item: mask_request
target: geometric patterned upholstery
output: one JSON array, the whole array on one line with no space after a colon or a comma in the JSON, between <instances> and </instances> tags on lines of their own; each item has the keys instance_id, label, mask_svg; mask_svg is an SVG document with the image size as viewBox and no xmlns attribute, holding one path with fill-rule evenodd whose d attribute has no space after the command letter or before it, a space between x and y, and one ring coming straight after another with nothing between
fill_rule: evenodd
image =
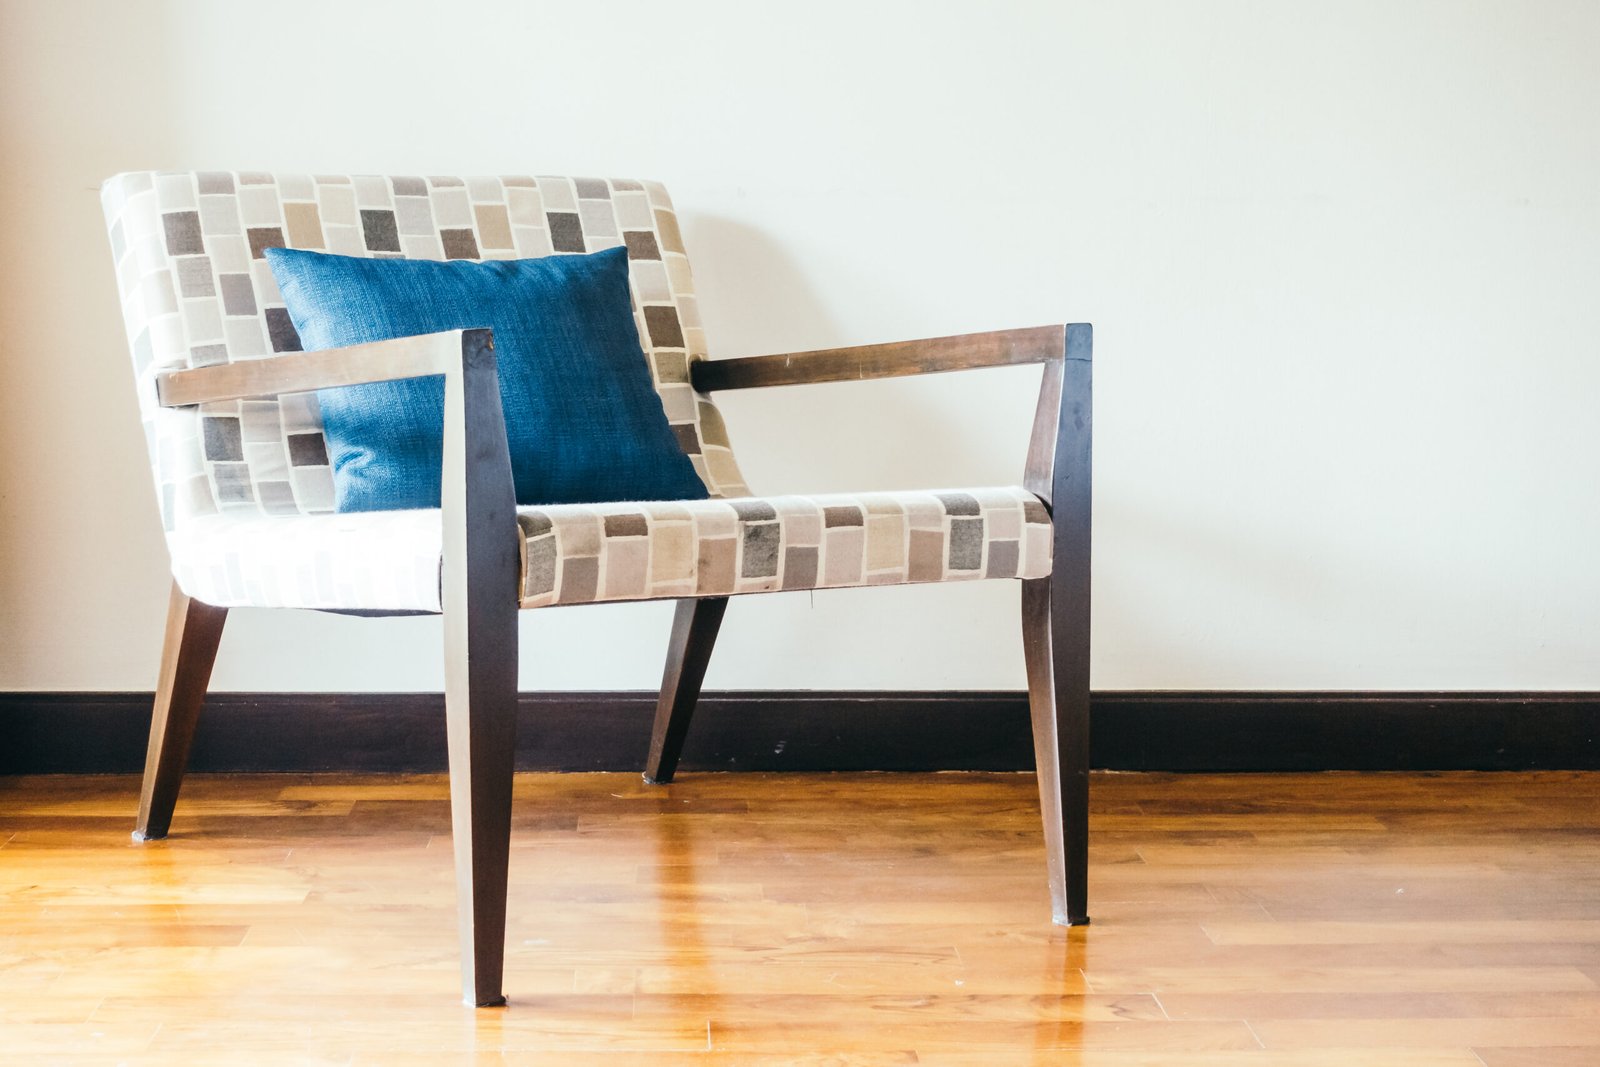
<instances>
[{"instance_id":1,"label":"geometric patterned upholstery","mask_svg":"<svg viewBox=\"0 0 1600 1067\"><path fill-rule=\"evenodd\" d=\"M699 501L523 507L517 510L523 549L522 606L1000 577L1036 578L1050 574L1050 519L1036 496L1019 488L752 498L732 454L723 420L711 400L690 385L689 364L707 353L687 257L669 196L657 183L614 179L530 177L442 177L138 172L110 178L101 188L143 416L175 578L187 595L217 606L439 611L440 515L438 509L337 514L316 394L307 393L171 409L157 404L153 378L160 371L266 358L301 347L263 252L279 246L366 257L503 260L627 247L636 327L669 424L713 498Z\"/></svg>"},{"instance_id":2,"label":"geometric patterned upholstery","mask_svg":"<svg viewBox=\"0 0 1600 1067\"><path fill-rule=\"evenodd\" d=\"M680 444L713 495L748 495L715 405L689 385L688 363L707 354L689 267L671 201L660 184L625 180L535 177L440 177L142 172L117 175L101 189L165 529L174 533L190 518L215 514L317 514L333 510L332 480L315 394L223 402L190 409L160 409L150 380L156 371L266 358L301 347L262 252L278 245L366 257L493 260L627 248L636 324L658 394Z\"/></svg>"},{"instance_id":3,"label":"geometric patterned upholstery","mask_svg":"<svg viewBox=\"0 0 1600 1067\"><path fill-rule=\"evenodd\" d=\"M1050 574L1052 538L1048 515L1036 496L1018 487L927 492L880 492L663 502L560 505L517 509L523 543L522 607L638 599L725 595L767 591L1007 577L1034 578ZM208 604L237 606L438 611L440 607L440 511L429 509L302 516L223 514L197 518L173 536L175 576L186 593Z\"/></svg>"},{"instance_id":4,"label":"geometric patterned upholstery","mask_svg":"<svg viewBox=\"0 0 1600 1067\"><path fill-rule=\"evenodd\" d=\"M727 595L766 591L994 578L1037 578L1050 574L1052 530L1046 508L1031 492L1015 487L928 492L878 492L674 502L562 505L518 509L524 540L522 607L616 600Z\"/></svg>"}]
</instances>

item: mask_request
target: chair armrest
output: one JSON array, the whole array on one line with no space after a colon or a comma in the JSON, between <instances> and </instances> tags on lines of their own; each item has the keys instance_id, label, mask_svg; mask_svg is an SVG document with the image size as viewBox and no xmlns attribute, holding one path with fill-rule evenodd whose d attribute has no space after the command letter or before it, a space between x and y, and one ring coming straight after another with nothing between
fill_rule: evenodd
<instances>
[{"instance_id":1,"label":"chair armrest","mask_svg":"<svg viewBox=\"0 0 1600 1067\"><path fill-rule=\"evenodd\" d=\"M156 376L157 397L161 406L174 407L406 378L445 374L460 367L469 336L482 335L478 343L492 350L492 336L488 330L454 330L331 349L162 373Z\"/></svg>"},{"instance_id":2,"label":"chair armrest","mask_svg":"<svg viewBox=\"0 0 1600 1067\"><path fill-rule=\"evenodd\" d=\"M994 367L1043 363L1045 368L1027 456L1023 485L1053 509L1061 496L1071 494L1081 534L1086 538L1091 451L1092 329L1087 323L1016 329L846 348L693 362L689 371L695 389L704 391L861 380Z\"/></svg>"},{"instance_id":3,"label":"chair armrest","mask_svg":"<svg viewBox=\"0 0 1600 1067\"><path fill-rule=\"evenodd\" d=\"M491 330L469 328L247 362L163 373L156 378L160 404L170 407L431 375L444 377L443 457L441 475L442 562L441 581L447 646L461 655L447 656L447 692L459 701L472 683L459 670L471 632L515 632L522 543L518 533L514 485Z\"/></svg>"},{"instance_id":4,"label":"chair armrest","mask_svg":"<svg viewBox=\"0 0 1600 1067\"><path fill-rule=\"evenodd\" d=\"M971 334L854 347L693 362L690 369L692 385L701 392L731 389L860 380L1048 362L1062 358L1066 327L1059 325Z\"/></svg>"}]
</instances>

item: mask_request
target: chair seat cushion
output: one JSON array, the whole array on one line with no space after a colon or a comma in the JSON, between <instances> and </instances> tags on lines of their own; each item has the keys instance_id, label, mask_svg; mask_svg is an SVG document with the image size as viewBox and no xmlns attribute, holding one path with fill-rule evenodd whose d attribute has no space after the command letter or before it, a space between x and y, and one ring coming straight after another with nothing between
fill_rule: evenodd
<instances>
[{"instance_id":1,"label":"chair seat cushion","mask_svg":"<svg viewBox=\"0 0 1600 1067\"><path fill-rule=\"evenodd\" d=\"M272 247L265 252L300 340L308 349L330 348L453 329L493 327L517 501L524 504L647 499L706 498L708 493L670 427L639 340L631 304L627 250L620 247L591 254L497 261L370 259ZM427 377L319 390L318 397L332 468L337 509L342 512L439 507L443 412L443 378Z\"/></svg>"},{"instance_id":2,"label":"chair seat cushion","mask_svg":"<svg viewBox=\"0 0 1600 1067\"><path fill-rule=\"evenodd\" d=\"M519 602L526 608L563 604L993 578L1038 578L1050 574L1052 547L1050 517L1036 496L1018 486L989 488L522 507L517 512L524 553ZM265 517L210 516L190 521L173 539L175 576L186 593L212 605L439 611L440 518L436 508L332 515Z\"/></svg>"},{"instance_id":3,"label":"chair seat cushion","mask_svg":"<svg viewBox=\"0 0 1600 1067\"><path fill-rule=\"evenodd\" d=\"M437 508L335 514L264 516L246 513L225 513L194 517L168 535L175 580L188 595L213 605L334 609L439 611L440 607L441 513Z\"/></svg>"},{"instance_id":4,"label":"chair seat cushion","mask_svg":"<svg viewBox=\"0 0 1600 1067\"><path fill-rule=\"evenodd\" d=\"M579 506L568 505L518 509L525 542L522 597L523 607L616 600L730 595L753 592L1001 577L1040 577L1050 573L1051 527L1044 505L1025 489L1008 487L930 492L886 492Z\"/></svg>"}]
</instances>

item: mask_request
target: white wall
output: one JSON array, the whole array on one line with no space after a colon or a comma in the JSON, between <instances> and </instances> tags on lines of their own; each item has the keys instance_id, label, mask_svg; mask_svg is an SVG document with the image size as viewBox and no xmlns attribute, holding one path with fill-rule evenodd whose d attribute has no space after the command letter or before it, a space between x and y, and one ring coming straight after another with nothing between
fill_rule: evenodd
<instances>
[{"instance_id":1,"label":"white wall","mask_svg":"<svg viewBox=\"0 0 1600 1067\"><path fill-rule=\"evenodd\" d=\"M406 3L0 2L0 689L120 689L152 686L167 582L95 188L112 171L147 167L644 175L668 183L685 223L715 357L1071 320L1097 325L1097 490L1094 683L1097 687L1600 688L1600 135L1600 5L1584 2L836 3ZM1009 482L1018 478L1037 369L728 397L728 423L757 489L804 490ZM749 597L733 605L708 684L719 687L1020 687L1016 589L1012 583ZM363 621L296 613L237 612L224 643L216 684L235 689L419 689L441 684L434 621ZM657 681L670 607L634 604L525 614L523 687L649 687Z\"/></svg>"}]
</instances>

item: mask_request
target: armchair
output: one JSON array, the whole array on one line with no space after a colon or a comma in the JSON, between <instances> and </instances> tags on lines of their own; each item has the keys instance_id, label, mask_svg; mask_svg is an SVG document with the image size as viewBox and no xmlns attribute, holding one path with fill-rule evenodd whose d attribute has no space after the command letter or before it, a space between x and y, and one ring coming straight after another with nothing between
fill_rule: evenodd
<instances>
[{"instance_id":1,"label":"armchair","mask_svg":"<svg viewBox=\"0 0 1600 1067\"><path fill-rule=\"evenodd\" d=\"M1086 924L1091 460L1091 327L1051 326L871 346L707 361L688 265L669 198L659 185L623 180L132 173L108 180L102 192L174 576L135 839L166 836L227 611L235 607L289 607L368 615L443 614L448 749L465 1002L480 1006L501 1004L511 812L518 610L603 601L674 598L677 608L644 773L649 782L671 781L729 597L754 592L1002 577L1021 579L1023 632L1053 921ZM490 330L468 329L304 353L261 253L273 245L430 258L505 258L590 251L628 246L636 323L668 421L710 494L709 500L517 506ZM711 395L723 390L888 377L1030 363L1045 366L1022 485L946 491L759 497L746 487ZM441 508L336 515L314 389L426 375L446 381Z\"/></svg>"}]
</instances>

